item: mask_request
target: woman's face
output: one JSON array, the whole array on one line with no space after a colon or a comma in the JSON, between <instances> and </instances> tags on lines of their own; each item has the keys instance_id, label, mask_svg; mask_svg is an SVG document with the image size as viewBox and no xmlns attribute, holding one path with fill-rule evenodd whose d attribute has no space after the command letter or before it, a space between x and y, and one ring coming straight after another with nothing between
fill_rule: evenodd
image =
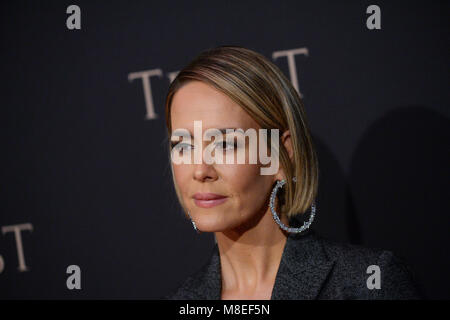
<instances>
[{"instance_id":1,"label":"woman's face","mask_svg":"<svg viewBox=\"0 0 450 320\"><path fill-rule=\"evenodd\" d=\"M221 232L232 229L249 227L259 220L268 209L268 199L274 182L281 178L280 171L275 175L261 175L260 170L262 166L258 158L257 164L250 164L248 159L248 139L245 139L245 157L245 164L237 163L236 158L232 165L225 162L226 144L218 143L219 147L225 146L225 148L214 149L214 152L222 152L224 156L223 164L206 164L203 157L201 164L197 164L193 161L189 164L176 164L172 162L174 177L185 206L199 229L206 232ZM178 129L187 129L194 140L194 121L202 121L202 136L207 129L240 128L245 132L249 128L254 128L258 134L260 127L243 109L224 94L212 87L200 81L192 81L179 88L173 98L171 108L171 118L172 132ZM219 201L201 201L198 194L212 193L226 198ZM212 141L205 141L200 137L204 151L207 145L216 143L213 137ZM183 153L194 153L195 145L192 139L193 148L183 148ZM238 147L234 152L242 152ZM225 134L222 139L226 143Z\"/></svg>"}]
</instances>

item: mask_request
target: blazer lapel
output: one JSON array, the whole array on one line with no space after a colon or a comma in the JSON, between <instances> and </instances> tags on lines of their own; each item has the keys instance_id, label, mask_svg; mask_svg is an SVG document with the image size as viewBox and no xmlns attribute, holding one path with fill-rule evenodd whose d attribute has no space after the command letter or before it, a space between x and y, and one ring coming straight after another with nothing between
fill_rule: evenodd
<instances>
[{"instance_id":1,"label":"blazer lapel","mask_svg":"<svg viewBox=\"0 0 450 320\"><path fill-rule=\"evenodd\" d=\"M213 250L209 263L205 266L200 273L200 276L197 278L195 286L195 295L196 299L203 300L221 300L221 276L220 257L218 247L215 243Z\"/></svg>"},{"instance_id":2,"label":"blazer lapel","mask_svg":"<svg viewBox=\"0 0 450 320\"><path fill-rule=\"evenodd\" d=\"M316 299L325 280L335 263L327 257L320 241L312 229L306 233L301 235L289 234L283 253L272 293L271 299L276 300L306 300Z\"/></svg>"}]
</instances>

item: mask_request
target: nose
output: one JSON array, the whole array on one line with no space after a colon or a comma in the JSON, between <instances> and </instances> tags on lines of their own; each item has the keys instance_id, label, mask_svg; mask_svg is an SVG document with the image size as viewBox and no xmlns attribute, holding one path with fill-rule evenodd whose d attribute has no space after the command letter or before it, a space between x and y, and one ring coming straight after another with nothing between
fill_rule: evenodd
<instances>
[{"instance_id":1,"label":"nose","mask_svg":"<svg viewBox=\"0 0 450 320\"><path fill-rule=\"evenodd\" d=\"M200 182L213 181L217 180L218 176L216 171L212 165L206 163L203 160L201 164L194 164L194 179Z\"/></svg>"}]
</instances>

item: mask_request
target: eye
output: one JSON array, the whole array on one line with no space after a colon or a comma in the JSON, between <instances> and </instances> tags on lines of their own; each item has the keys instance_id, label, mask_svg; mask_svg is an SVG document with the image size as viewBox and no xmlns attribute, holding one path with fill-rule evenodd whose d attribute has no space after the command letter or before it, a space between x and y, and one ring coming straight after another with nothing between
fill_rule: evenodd
<instances>
[{"instance_id":1,"label":"eye","mask_svg":"<svg viewBox=\"0 0 450 320\"><path fill-rule=\"evenodd\" d=\"M173 150L180 152L180 151L184 152L185 151L190 151L192 146L192 145L184 143L179 143L173 147Z\"/></svg>"},{"instance_id":2,"label":"eye","mask_svg":"<svg viewBox=\"0 0 450 320\"><path fill-rule=\"evenodd\" d=\"M221 141L216 143L216 148L220 150L232 150L237 148L237 143L229 142L228 142L225 140Z\"/></svg>"}]
</instances>

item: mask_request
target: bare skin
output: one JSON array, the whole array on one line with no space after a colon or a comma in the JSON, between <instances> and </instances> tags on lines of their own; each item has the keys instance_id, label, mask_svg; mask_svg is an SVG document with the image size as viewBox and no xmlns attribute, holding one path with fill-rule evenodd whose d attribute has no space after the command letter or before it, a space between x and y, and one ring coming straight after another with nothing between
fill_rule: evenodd
<instances>
[{"instance_id":1,"label":"bare skin","mask_svg":"<svg viewBox=\"0 0 450 320\"><path fill-rule=\"evenodd\" d=\"M270 299L287 236L273 220L268 204L271 190L277 180L286 179L281 166L276 175L260 175L261 164L248 164L248 150L246 150L246 164L206 164L203 160L202 164L173 164L174 176L185 207L189 211L199 230L203 232L214 232L217 240L220 255L222 286L221 295L222 299ZM245 131L249 128L259 129L260 127L243 109L227 96L208 85L198 81L193 81L186 84L175 94L172 102L171 123L173 131L179 128L188 129L193 137L194 121L202 120L202 132L210 128L241 128ZM196 205L192 195L198 192L209 192L227 196L227 201L215 207L203 208ZM292 158L291 138L288 130L281 135L281 140ZM287 219L284 215L281 219L283 223L288 224ZM213 142L203 141L203 148Z\"/></svg>"}]
</instances>

